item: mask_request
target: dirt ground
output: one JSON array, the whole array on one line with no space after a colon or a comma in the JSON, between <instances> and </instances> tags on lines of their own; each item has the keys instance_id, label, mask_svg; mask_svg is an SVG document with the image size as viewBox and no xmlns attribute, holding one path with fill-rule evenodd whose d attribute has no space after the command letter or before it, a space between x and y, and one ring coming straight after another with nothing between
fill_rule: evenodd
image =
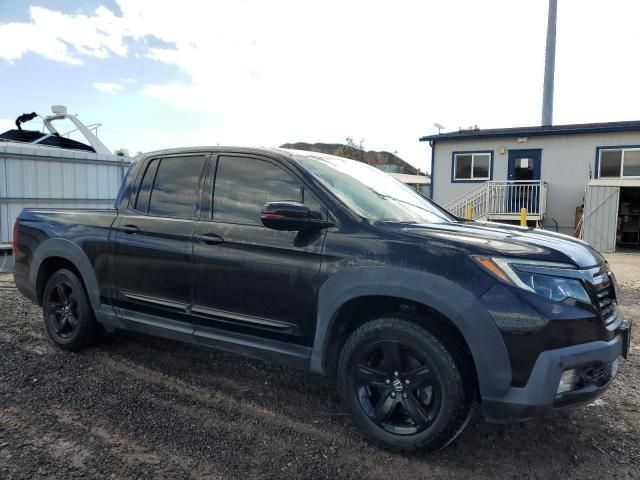
<instances>
[{"instance_id":1,"label":"dirt ground","mask_svg":"<svg viewBox=\"0 0 640 480\"><path fill-rule=\"evenodd\" d=\"M45 337L40 309L23 299L7 280L0 279L0 478L288 478L435 478L459 479L510 478L578 478L583 479L640 478L640 337L636 328L630 361L622 362L620 374L605 396L586 408L560 412L525 423L506 426L487 424L476 414L468 429L450 448L434 454L403 455L390 453L370 445L341 408L332 379L143 335L120 333L109 337L98 346L74 354L55 349ZM620 286L622 308L626 316L640 320L640 255L616 254L609 257Z\"/></svg>"}]
</instances>

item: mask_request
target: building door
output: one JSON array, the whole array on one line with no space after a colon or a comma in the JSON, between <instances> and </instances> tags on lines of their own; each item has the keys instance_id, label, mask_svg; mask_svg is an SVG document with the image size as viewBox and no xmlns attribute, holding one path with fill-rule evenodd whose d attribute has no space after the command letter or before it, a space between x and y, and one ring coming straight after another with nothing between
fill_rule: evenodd
<instances>
[{"instance_id":1,"label":"building door","mask_svg":"<svg viewBox=\"0 0 640 480\"><path fill-rule=\"evenodd\" d=\"M510 183L509 188L509 192L507 197L508 207L507 211L514 212L518 212L524 207L529 214L539 214L539 210L540 190L541 160L541 149L528 149L526 150L509 150L508 167L508 179Z\"/></svg>"}]
</instances>

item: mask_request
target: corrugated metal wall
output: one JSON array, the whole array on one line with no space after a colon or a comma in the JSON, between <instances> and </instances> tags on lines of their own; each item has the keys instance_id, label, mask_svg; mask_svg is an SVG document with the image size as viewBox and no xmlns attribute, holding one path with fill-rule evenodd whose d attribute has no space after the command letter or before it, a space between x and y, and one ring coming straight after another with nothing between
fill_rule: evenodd
<instances>
[{"instance_id":1,"label":"corrugated metal wall","mask_svg":"<svg viewBox=\"0 0 640 480\"><path fill-rule=\"evenodd\" d=\"M87 152L28 146L20 147L0 145L0 243L11 243L13 224L16 217L23 208L108 208L112 207L124 173L131 159Z\"/></svg>"},{"instance_id":2,"label":"corrugated metal wall","mask_svg":"<svg viewBox=\"0 0 640 480\"><path fill-rule=\"evenodd\" d=\"M583 227L583 239L593 246L597 250L601 252L614 252L616 245L617 217L619 204L619 187L615 186L596 186L588 185L585 194L584 224Z\"/></svg>"}]
</instances>

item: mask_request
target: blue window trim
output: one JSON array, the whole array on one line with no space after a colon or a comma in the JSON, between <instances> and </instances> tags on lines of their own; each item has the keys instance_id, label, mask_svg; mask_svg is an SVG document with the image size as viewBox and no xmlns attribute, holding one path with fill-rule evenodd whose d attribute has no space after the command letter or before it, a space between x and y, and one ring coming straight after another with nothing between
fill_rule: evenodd
<instances>
[{"instance_id":1,"label":"blue window trim","mask_svg":"<svg viewBox=\"0 0 640 480\"><path fill-rule=\"evenodd\" d=\"M493 180L493 170L494 150L470 150L468 151L453 151L451 155L451 183L482 183L488 181ZM455 165L455 156L462 154L490 154L489 179L455 179L454 173ZM433 180L432 182L432 188L433 186Z\"/></svg>"},{"instance_id":2,"label":"blue window trim","mask_svg":"<svg viewBox=\"0 0 640 480\"><path fill-rule=\"evenodd\" d=\"M640 145L615 145L611 146L596 146L595 161L595 165L593 175L594 179L600 178L600 171L599 173L600 165L600 154L601 150L606 150L629 149L639 149ZM631 177L626 177L621 176L617 177L603 177L606 178L633 178Z\"/></svg>"}]
</instances>

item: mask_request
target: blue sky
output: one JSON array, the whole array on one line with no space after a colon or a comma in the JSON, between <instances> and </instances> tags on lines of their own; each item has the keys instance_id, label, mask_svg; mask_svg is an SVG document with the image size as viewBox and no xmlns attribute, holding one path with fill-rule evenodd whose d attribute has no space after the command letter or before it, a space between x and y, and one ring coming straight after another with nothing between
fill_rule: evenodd
<instances>
[{"instance_id":1,"label":"blue sky","mask_svg":"<svg viewBox=\"0 0 640 480\"><path fill-rule=\"evenodd\" d=\"M162 2L147 0L62 0L20 1L0 0L0 130L9 129L15 117L24 112L48 113L51 104L65 104L86 123L103 123L98 135L112 149L124 147L133 152L176 146L211 144L276 145L289 141L341 142L347 137L364 140L366 148L394 151L414 165L427 169L429 152L416 138L434 131L433 122L440 122L451 130L478 124L482 128L539 124L540 120L547 0L496 0L404 1L398 2L325 0L321 2L239 0ZM555 124L639 119L637 35L640 1L559 0Z\"/></svg>"}]
</instances>

